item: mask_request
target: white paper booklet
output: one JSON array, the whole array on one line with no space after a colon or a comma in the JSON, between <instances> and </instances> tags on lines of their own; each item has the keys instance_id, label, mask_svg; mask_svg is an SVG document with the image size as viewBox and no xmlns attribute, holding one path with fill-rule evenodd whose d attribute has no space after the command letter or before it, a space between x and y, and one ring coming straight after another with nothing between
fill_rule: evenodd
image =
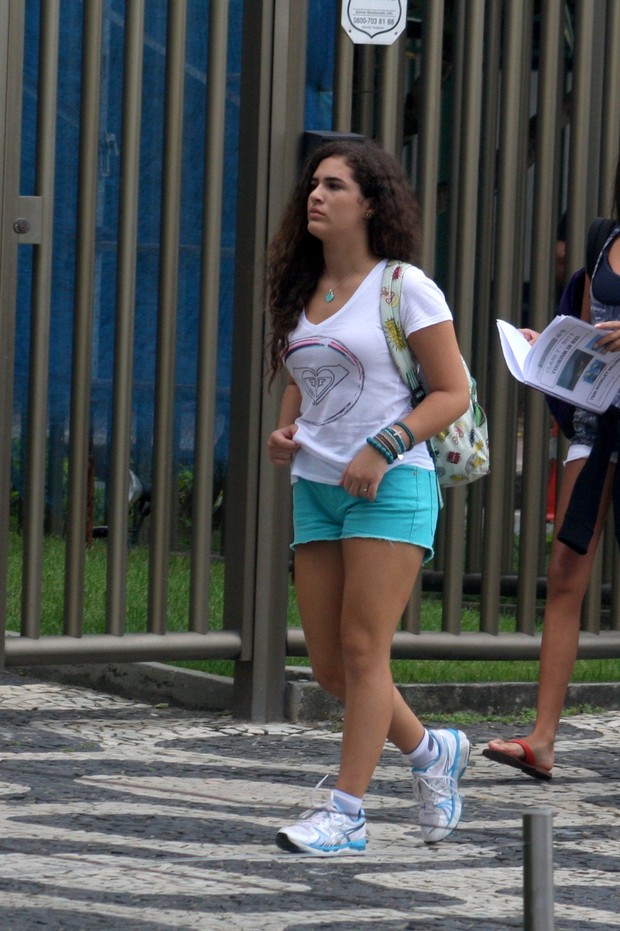
<instances>
[{"instance_id":1,"label":"white paper booklet","mask_svg":"<svg viewBox=\"0 0 620 931\"><path fill-rule=\"evenodd\" d=\"M576 406L600 413L604 412L613 402L620 389L620 352L598 350L593 347L605 332L578 318L559 315L548 325L534 344L530 345L517 328L503 320L497 320L501 344L507 365L512 375L524 384L567 401Z\"/></svg>"}]
</instances>

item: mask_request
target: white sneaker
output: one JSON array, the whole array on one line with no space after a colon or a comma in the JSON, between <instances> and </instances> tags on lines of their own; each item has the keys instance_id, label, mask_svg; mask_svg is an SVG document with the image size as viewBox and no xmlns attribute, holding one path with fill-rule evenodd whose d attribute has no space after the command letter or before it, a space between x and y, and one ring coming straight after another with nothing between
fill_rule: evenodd
<instances>
[{"instance_id":1,"label":"white sneaker","mask_svg":"<svg viewBox=\"0 0 620 931\"><path fill-rule=\"evenodd\" d=\"M324 807L309 810L303 813L299 821L281 828L276 835L276 843L282 849L289 852L300 852L319 857L323 857L364 852L366 845L366 825L364 809L360 809L358 816L351 816L342 812L330 803Z\"/></svg>"},{"instance_id":2,"label":"white sneaker","mask_svg":"<svg viewBox=\"0 0 620 931\"><path fill-rule=\"evenodd\" d=\"M419 822L423 840L427 843L434 843L443 839L450 835L458 825L462 809L462 798L458 790L458 784L467 766L471 744L463 732L453 729L429 730L440 752L436 760L423 769L412 768L414 798L421 803Z\"/></svg>"}]
</instances>

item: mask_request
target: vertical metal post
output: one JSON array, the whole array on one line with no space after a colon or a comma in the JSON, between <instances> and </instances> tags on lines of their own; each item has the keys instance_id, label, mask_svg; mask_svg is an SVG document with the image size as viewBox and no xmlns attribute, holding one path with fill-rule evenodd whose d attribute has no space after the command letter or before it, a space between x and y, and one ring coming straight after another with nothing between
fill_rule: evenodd
<instances>
[{"instance_id":1,"label":"vertical metal post","mask_svg":"<svg viewBox=\"0 0 620 931\"><path fill-rule=\"evenodd\" d=\"M84 10L78 197L74 324L72 359L66 562L65 567L65 609L64 634L79 637L82 631L84 596L85 548L90 420L94 286L94 271L99 140L99 115L103 10L102 0L92 1Z\"/></svg>"},{"instance_id":2,"label":"vertical metal post","mask_svg":"<svg viewBox=\"0 0 620 931\"><path fill-rule=\"evenodd\" d=\"M608 0L604 32L604 45L605 49L603 73L604 91L602 95L600 124L601 132L600 171L598 205L597 214L601 216L611 216L613 197L613 188L620 136L620 57L616 54L620 40L620 5L614 0ZM603 573L605 580L611 579L611 604L609 624L612 630L620 630L620 558L613 530L613 523L610 521L604 535L605 567ZM597 596L601 593L597 585Z\"/></svg>"},{"instance_id":3,"label":"vertical metal post","mask_svg":"<svg viewBox=\"0 0 620 931\"><path fill-rule=\"evenodd\" d=\"M594 213L596 198L594 187L598 162L593 156L596 149L592 139L591 111L596 102L592 100L592 60L596 50L594 46L595 34L596 8L593 4L577 4L576 9L576 40L573 71L573 84L571 96L569 166L569 184L572 194L568 216L566 265L569 270L579 268L583 263L583 245L590 218Z\"/></svg>"},{"instance_id":4,"label":"vertical metal post","mask_svg":"<svg viewBox=\"0 0 620 931\"><path fill-rule=\"evenodd\" d=\"M478 178L480 151L482 103L482 71L476 63L483 59L484 3L474 2L461 7L462 33L458 44L459 52L459 144L454 146L454 153L458 155L458 165L453 161L450 177L451 203L455 209L451 250L455 257L454 268L459 270L458 277L454 272L450 275L449 300L455 311L455 323L462 352L467 359L471 358L473 324L475 312L475 266L477 239ZM465 554L462 542L462 529L466 524L466 490L460 490L450 495L444 516L445 538L444 552L446 564L450 569L444 584L443 605L443 629L455 633L460 630L462 607L462 578L464 570Z\"/></svg>"},{"instance_id":5,"label":"vertical metal post","mask_svg":"<svg viewBox=\"0 0 620 931\"><path fill-rule=\"evenodd\" d=\"M555 261L560 175L559 169L562 60L562 33L564 5L560 0L547 0L541 20L540 57L535 138L531 141L536 168L534 181L529 314L529 325L538 330L544 329L553 313L555 302ZM536 603L536 583L539 561L536 543L545 535L544 519L546 514L545 485L540 478L547 475L548 447L540 442L541 436L549 436L549 422L545 403L539 392L528 390L525 394L522 501L527 501L527 507L521 507L519 578L517 629L530 635L535 633Z\"/></svg>"},{"instance_id":6,"label":"vertical metal post","mask_svg":"<svg viewBox=\"0 0 620 931\"><path fill-rule=\"evenodd\" d=\"M213 486L213 454L215 426L215 406L217 374L218 325L220 294L221 237L225 136L228 31L228 0L212 0L210 7L208 69L206 96L208 118L205 149L203 222L201 260L201 294L195 434L195 474L193 502L189 621L189 629L204 633L208 625L212 508Z\"/></svg>"},{"instance_id":7,"label":"vertical metal post","mask_svg":"<svg viewBox=\"0 0 620 931\"><path fill-rule=\"evenodd\" d=\"M17 215L20 169L21 120L15 114L21 115L25 3L9 1L0 5L0 124L0 252L0 372L0 652L0 665L4 665L4 635L6 612L10 513L11 468L13 413L13 382L15 339L15 316L17 281L17 239L13 227Z\"/></svg>"},{"instance_id":8,"label":"vertical metal post","mask_svg":"<svg viewBox=\"0 0 620 931\"><path fill-rule=\"evenodd\" d=\"M350 132L352 128L352 104L354 57L355 46L340 24L340 4L337 4L336 47L334 66L334 101L332 122L334 130L340 132Z\"/></svg>"},{"instance_id":9,"label":"vertical metal post","mask_svg":"<svg viewBox=\"0 0 620 931\"><path fill-rule=\"evenodd\" d=\"M591 218L596 215L599 185L599 158L602 81L597 83L591 62L602 57L604 48L600 31L605 25L597 15L596 5L591 4L578 4L576 8L576 39L571 106L569 163L569 185L576 193L571 200L568 212L566 258L567 270L573 270L583 265L584 243ZM582 628L594 633L599 626L600 610L599 584L601 577L601 546L595 560L589 586L582 605Z\"/></svg>"},{"instance_id":10,"label":"vertical metal post","mask_svg":"<svg viewBox=\"0 0 620 931\"><path fill-rule=\"evenodd\" d=\"M523 119L522 98L524 94L523 49L530 22L530 5L512 0L505 6L503 40L501 111L501 123L498 137L499 155L497 162L497 222L494 255L495 286L494 293L495 307L511 310L516 320L521 306L522 274L515 274L515 268L520 268L521 256L520 245L523 214L523 189L521 178L524 173L522 142L526 126ZM482 579L481 627L485 632L497 634L500 609L500 581L505 539L513 540L512 515L508 517L506 476L514 469L514 441L512 437L502 444L495 443L493 472L486 480L487 507L496 517L484 523L484 561ZM489 375L492 382L494 403L489 412L489 432L491 436L505 436L504 423L516 421L516 385L511 383L499 346L493 343ZM504 538L499 546L498 530L505 527Z\"/></svg>"},{"instance_id":11,"label":"vertical metal post","mask_svg":"<svg viewBox=\"0 0 620 931\"><path fill-rule=\"evenodd\" d=\"M404 32L393 44L382 48L379 91L378 124L378 132L379 140L385 150L400 159L402 151L403 137L404 102L404 83L406 36Z\"/></svg>"},{"instance_id":12,"label":"vertical metal post","mask_svg":"<svg viewBox=\"0 0 620 931\"><path fill-rule=\"evenodd\" d=\"M60 6L58 0L40 6L39 69L37 95L36 194L43 200L41 242L34 247L32 297L26 456L24 481L25 489L22 530L23 536L22 616L21 632L23 636L35 637L39 635L41 615L44 515L45 511L46 449L48 445L48 396L52 261L57 107L57 85Z\"/></svg>"},{"instance_id":13,"label":"vertical metal post","mask_svg":"<svg viewBox=\"0 0 620 931\"><path fill-rule=\"evenodd\" d=\"M442 37L444 25L444 0L426 0L424 7L424 41L422 51L422 91L421 128L419 134L419 166L417 182L417 191L423 219L424 237L422 264L428 275L433 276L435 267L435 244L437 224L437 206L441 112Z\"/></svg>"},{"instance_id":14,"label":"vertical metal post","mask_svg":"<svg viewBox=\"0 0 620 931\"><path fill-rule=\"evenodd\" d=\"M375 47L370 45L360 45L357 50L356 85L356 98L355 115L356 131L370 138L374 137L374 124L376 104L375 97L375 85L376 51ZM353 47L353 44L340 25L339 30L343 35L346 42Z\"/></svg>"},{"instance_id":15,"label":"vertical metal post","mask_svg":"<svg viewBox=\"0 0 620 931\"><path fill-rule=\"evenodd\" d=\"M133 0L126 5L123 92L121 171L119 210L118 254L114 362L112 433L110 453L110 489L106 611L107 624L106 632L119 636L124 633L126 608L126 591L129 469L131 446L131 405L135 332L136 257L137 253L139 176L144 28L145 0Z\"/></svg>"},{"instance_id":16,"label":"vertical metal post","mask_svg":"<svg viewBox=\"0 0 620 931\"><path fill-rule=\"evenodd\" d=\"M168 572L171 533L172 486L172 445L173 441L179 254L185 63L187 2L169 4L166 57L166 90L160 247L159 299L157 347L154 445L153 452L153 479L150 558L149 563L149 609L148 628L151 633L165 634L167 620Z\"/></svg>"},{"instance_id":17,"label":"vertical metal post","mask_svg":"<svg viewBox=\"0 0 620 931\"><path fill-rule=\"evenodd\" d=\"M488 218L493 215L495 194L496 139L500 92L500 83L497 79L500 70L502 6L495 4L485 4L484 21L484 52L481 63L482 94L480 116L481 123L479 159L479 181L477 193L477 207L478 217L475 259L475 285L476 307L473 313L476 324L475 335L469 360L477 381L478 393L484 404L491 394L487 369L490 347L494 335L488 323L497 312L493 298L494 274L492 261L494 245L494 228ZM486 483L478 482L468 490L465 572L480 573L482 568L484 528L487 504Z\"/></svg>"},{"instance_id":18,"label":"vertical metal post","mask_svg":"<svg viewBox=\"0 0 620 931\"><path fill-rule=\"evenodd\" d=\"M266 438L277 422L278 391L267 392L264 377L264 251L297 175L301 131L303 127L307 4L298 0L259 0L244 7L244 45L241 99L239 185L237 230L234 346L230 449L226 490L226 575L224 625L243 629L243 659L236 666L235 713L261 721L283 717L290 486L287 473L274 469L266 457ZM230 584L229 579L241 579L241 584Z\"/></svg>"},{"instance_id":19,"label":"vertical metal post","mask_svg":"<svg viewBox=\"0 0 620 931\"><path fill-rule=\"evenodd\" d=\"M620 57L617 53L618 45L620 41L620 3L609 0L607 7L607 15L604 32L605 49L604 70L604 91L602 103L599 208L600 216L609 216L613 198L613 183L620 139Z\"/></svg>"},{"instance_id":20,"label":"vertical metal post","mask_svg":"<svg viewBox=\"0 0 620 931\"><path fill-rule=\"evenodd\" d=\"M553 809L546 807L527 810L523 816L523 836L524 866L523 870L524 884L524 931L554 931L553 855L552 826Z\"/></svg>"}]
</instances>

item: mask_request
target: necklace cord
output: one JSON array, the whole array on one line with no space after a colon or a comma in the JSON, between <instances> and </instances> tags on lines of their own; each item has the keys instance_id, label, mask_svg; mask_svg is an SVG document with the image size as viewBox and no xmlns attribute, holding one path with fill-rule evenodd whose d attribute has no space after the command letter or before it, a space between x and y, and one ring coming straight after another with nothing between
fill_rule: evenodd
<instances>
[{"instance_id":1,"label":"necklace cord","mask_svg":"<svg viewBox=\"0 0 620 931\"><path fill-rule=\"evenodd\" d=\"M346 276L334 285L329 288L324 297L326 303L331 303L335 298L335 290L338 288L354 274L356 273L353 271Z\"/></svg>"}]
</instances>

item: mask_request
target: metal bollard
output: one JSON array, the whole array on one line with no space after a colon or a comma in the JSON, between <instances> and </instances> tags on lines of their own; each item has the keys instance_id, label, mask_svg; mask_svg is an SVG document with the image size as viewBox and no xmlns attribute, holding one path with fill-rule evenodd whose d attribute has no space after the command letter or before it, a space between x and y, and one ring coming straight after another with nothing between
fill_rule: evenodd
<instances>
[{"instance_id":1,"label":"metal bollard","mask_svg":"<svg viewBox=\"0 0 620 931\"><path fill-rule=\"evenodd\" d=\"M554 931L553 853L552 825L553 809L543 807L530 809L523 814L524 871L524 931Z\"/></svg>"}]
</instances>

